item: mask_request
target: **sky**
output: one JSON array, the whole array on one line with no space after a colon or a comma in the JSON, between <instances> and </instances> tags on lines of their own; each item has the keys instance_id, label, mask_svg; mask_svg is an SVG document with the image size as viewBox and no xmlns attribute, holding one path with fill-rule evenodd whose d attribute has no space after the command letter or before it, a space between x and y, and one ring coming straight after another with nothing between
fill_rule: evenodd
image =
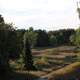
<instances>
[{"instance_id":1,"label":"sky","mask_svg":"<svg viewBox=\"0 0 80 80\"><path fill-rule=\"evenodd\" d=\"M77 10L76 11L77 6L76 2L79 1L80 1L80 0L0 0L0 13L4 18L7 23L13 23L14 25L15 26L20 29L21 28L29 29L27 28L32 27L35 29L39 29L52 30L64 29L71 28L76 28L74 29L78 28L78 27L80 23L80 19L79 21Z\"/></svg>"}]
</instances>

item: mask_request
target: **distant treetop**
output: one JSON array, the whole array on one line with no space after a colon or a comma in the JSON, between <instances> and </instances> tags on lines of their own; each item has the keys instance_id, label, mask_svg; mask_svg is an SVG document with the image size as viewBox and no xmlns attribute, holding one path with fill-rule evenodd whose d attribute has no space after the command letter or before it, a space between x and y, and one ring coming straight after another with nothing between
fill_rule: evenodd
<instances>
[{"instance_id":1,"label":"distant treetop","mask_svg":"<svg viewBox=\"0 0 80 80\"><path fill-rule=\"evenodd\" d=\"M80 6L79 8L80 2L77 2L77 10L79 14L79 20L80 18Z\"/></svg>"}]
</instances>

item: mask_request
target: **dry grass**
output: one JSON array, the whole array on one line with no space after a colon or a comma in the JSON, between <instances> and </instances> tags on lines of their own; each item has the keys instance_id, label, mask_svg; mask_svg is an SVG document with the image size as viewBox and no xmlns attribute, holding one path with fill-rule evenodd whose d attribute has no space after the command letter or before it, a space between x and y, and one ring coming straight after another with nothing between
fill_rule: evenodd
<instances>
[{"instance_id":1,"label":"dry grass","mask_svg":"<svg viewBox=\"0 0 80 80\"><path fill-rule=\"evenodd\" d=\"M37 60L39 61L35 61L34 64L37 65L47 65L49 63L43 60Z\"/></svg>"},{"instance_id":2,"label":"dry grass","mask_svg":"<svg viewBox=\"0 0 80 80\"><path fill-rule=\"evenodd\" d=\"M37 76L38 77L44 76L45 77L46 77L50 80L75 80L72 78L77 77L80 75L80 71L77 70L80 70L80 62L73 63L72 60L73 58L72 57L76 55L77 55L79 54L75 54L73 51L74 47L64 46L61 47L51 48L42 48L34 49L32 50L34 59L34 63L38 69L38 71L31 71L29 75L29 76L33 78L30 80L35 80ZM20 68L23 68L21 67L22 65L17 64L16 66L14 62L11 62L11 66L14 67L16 67L19 72L15 73L16 74L14 78L18 77L17 78L17 79L14 80L25 80L26 77L27 79L27 74L26 72L28 71L24 71ZM66 58L66 56L70 57L70 59L68 58ZM67 59L68 59L68 61L64 60ZM23 71L20 71L21 69ZM66 64L68 65L67 67ZM67 64L72 64L70 65ZM68 79L69 78L71 79Z\"/></svg>"},{"instance_id":3,"label":"dry grass","mask_svg":"<svg viewBox=\"0 0 80 80\"><path fill-rule=\"evenodd\" d=\"M44 76L48 78L48 80L75 80L73 79L80 76L80 62L76 62L63 68L52 72L46 76Z\"/></svg>"},{"instance_id":4,"label":"dry grass","mask_svg":"<svg viewBox=\"0 0 80 80\"><path fill-rule=\"evenodd\" d=\"M70 46L59 46L61 47L50 48L46 48L33 50L34 63L39 69L39 70L43 71L41 70L45 70L51 72L53 72L50 70L56 70L64 67L65 66L74 62L76 62L76 56L74 59L74 56L78 55L73 52L74 51L74 47ZM44 58L42 59L40 58L45 57L47 58L47 62Z\"/></svg>"}]
</instances>

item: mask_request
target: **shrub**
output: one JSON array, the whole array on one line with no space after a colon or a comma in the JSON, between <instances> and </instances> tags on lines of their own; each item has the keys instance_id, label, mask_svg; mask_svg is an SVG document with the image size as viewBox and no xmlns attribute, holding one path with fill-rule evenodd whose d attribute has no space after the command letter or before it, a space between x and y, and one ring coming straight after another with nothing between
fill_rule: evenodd
<instances>
[{"instance_id":1,"label":"shrub","mask_svg":"<svg viewBox=\"0 0 80 80\"><path fill-rule=\"evenodd\" d=\"M45 66L49 64L48 61L48 60L46 56L44 56L40 58L35 60L34 63L34 64L38 69L42 69L44 65Z\"/></svg>"},{"instance_id":2,"label":"shrub","mask_svg":"<svg viewBox=\"0 0 80 80\"><path fill-rule=\"evenodd\" d=\"M74 55L70 56L66 56L64 59L64 61L69 62L73 62L77 60L77 55Z\"/></svg>"}]
</instances>

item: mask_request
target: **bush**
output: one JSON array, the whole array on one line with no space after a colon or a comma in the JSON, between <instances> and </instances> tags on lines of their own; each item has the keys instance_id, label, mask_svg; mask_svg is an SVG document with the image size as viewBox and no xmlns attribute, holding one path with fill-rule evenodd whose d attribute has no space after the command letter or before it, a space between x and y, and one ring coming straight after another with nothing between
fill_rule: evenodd
<instances>
[{"instance_id":1,"label":"bush","mask_svg":"<svg viewBox=\"0 0 80 80\"><path fill-rule=\"evenodd\" d=\"M77 55L73 55L71 56L67 56L63 59L67 62L73 62L77 60Z\"/></svg>"},{"instance_id":2,"label":"bush","mask_svg":"<svg viewBox=\"0 0 80 80\"><path fill-rule=\"evenodd\" d=\"M76 53L80 52L80 47L77 46L74 50L75 54Z\"/></svg>"},{"instance_id":3,"label":"bush","mask_svg":"<svg viewBox=\"0 0 80 80\"><path fill-rule=\"evenodd\" d=\"M10 62L10 67L15 70L20 70L24 69L24 62L23 64L22 60L18 59L20 60L16 60L14 61L10 60L10 61L9 64Z\"/></svg>"},{"instance_id":4,"label":"bush","mask_svg":"<svg viewBox=\"0 0 80 80\"><path fill-rule=\"evenodd\" d=\"M43 66L45 66L49 64L48 61L48 60L46 56L44 56L39 59L35 59L34 64L39 70L43 68Z\"/></svg>"}]
</instances>

